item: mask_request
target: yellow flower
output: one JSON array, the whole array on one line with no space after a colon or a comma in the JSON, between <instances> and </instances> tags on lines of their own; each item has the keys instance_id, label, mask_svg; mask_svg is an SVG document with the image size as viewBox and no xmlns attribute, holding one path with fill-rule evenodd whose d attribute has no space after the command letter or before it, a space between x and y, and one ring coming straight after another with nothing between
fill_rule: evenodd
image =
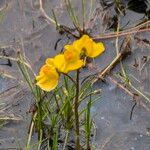
<instances>
[{"instance_id":1,"label":"yellow flower","mask_svg":"<svg viewBox=\"0 0 150 150\"><path fill-rule=\"evenodd\" d=\"M46 59L46 64L55 68L54 65L54 58L50 58Z\"/></svg>"},{"instance_id":2,"label":"yellow flower","mask_svg":"<svg viewBox=\"0 0 150 150\"><path fill-rule=\"evenodd\" d=\"M56 56L55 56L54 60L54 64L56 68L57 68L59 72L68 73L70 71L71 71L81 68L83 65L83 60L80 60L80 53L78 53L78 51L71 45L66 45L65 48L64 54L59 54Z\"/></svg>"},{"instance_id":3,"label":"yellow flower","mask_svg":"<svg viewBox=\"0 0 150 150\"><path fill-rule=\"evenodd\" d=\"M46 64L42 67L39 74L36 78L37 82L36 85L37 85L42 89L45 91L50 91L52 90L58 85L59 75L54 66L53 65L53 61L55 61L51 58L50 58L46 60Z\"/></svg>"},{"instance_id":4,"label":"yellow flower","mask_svg":"<svg viewBox=\"0 0 150 150\"><path fill-rule=\"evenodd\" d=\"M103 44L104 43L99 42L99 43L94 42L88 35L83 35L80 39L75 41L73 44L74 48L78 50L79 53L80 51L81 55L83 54L89 57L93 58L99 55L103 52L104 52L105 48Z\"/></svg>"},{"instance_id":5,"label":"yellow flower","mask_svg":"<svg viewBox=\"0 0 150 150\"><path fill-rule=\"evenodd\" d=\"M80 39L75 41L72 45L67 45L65 46L65 50L63 54L59 54L53 58L49 58L46 60L46 64L42 67L39 74L36 78L37 82L36 84L42 89L46 91L50 91L54 89L58 84L59 77L59 73L57 72L63 73L67 73L70 71L76 70L80 68L84 65L85 62L80 58L84 55L93 58L101 54L105 49L103 43L97 43L92 40L88 35L83 35Z\"/></svg>"}]
</instances>

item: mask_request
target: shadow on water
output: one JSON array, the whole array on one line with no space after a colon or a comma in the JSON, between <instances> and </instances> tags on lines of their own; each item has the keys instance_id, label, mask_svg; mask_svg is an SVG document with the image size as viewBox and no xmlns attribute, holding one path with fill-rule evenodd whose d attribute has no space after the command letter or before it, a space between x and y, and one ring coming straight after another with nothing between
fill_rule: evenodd
<instances>
[{"instance_id":1,"label":"shadow on water","mask_svg":"<svg viewBox=\"0 0 150 150\"><path fill-rule=\"evenodd\" d=\"M148 110L141 106L139 101L143 101L150 110L150 106L142 96L139 96L137 104L133 111L132 118L130 121L130 114L134 104L133 97L120 88L112 82L111 77L115 80L121 69L119 63L113 70L110 76L106 77L106 83L98 82L95 86L102 89L100 100L92 107L92 112L95 120L96 130L95 144L98 150L150 150L150 116ZM39 5L38 0L28 0L24 1L14 0L0 0L0 20L1 18L0 27L0 55L12 57L15 57L18 49L22 49L35 71L37 73L47 57L51 57L62 51L64 45L75 39L67 33L60 35L56 30L54 24L48 24L39 11ZM24 147L27 139L28 128L30 120L30 115L28 111L33 100L32 95L23 82L15 62L9 60L4 60L0 59L0 73L4 73L6 76L0 76L0 116L5 118L6 116L10 117L4 121L4 127L0 129L0 149L3 149ZM119 23L120 25L120 30L130 29L130 28L140 24L150 18L150 2L147 0L122 0L115 3L110 0L98 0L93 2L93 11L89 23L89 30L92 36L118 30L117 29ZM147 31L143 33L135 33L131 35L130 47L132 53L123 61L123 65L130 79L136 88L145 93L150 98L150 80L149 76L150 72L150 35ZM64 3L62 3L58 0L44 0L44 8L50 16L52 7L56 14L58 21L64 25L73 28L73 25L65 9ZM102 40L105 44L106 48L106 52L99 58L94 61L97 70L102 70L115 58L116 54L116 38ZM74 5L79 17L81 17L81 6L79 0L73 2ZM90 70L83 73L88 74L92 73L96 70L91 68ZM124 39L124 37L119 37L119 46ZM10 118L18 118L18 120L12 122ZM32 141L35 142L37 137L34 135ZM88 3L86 7L90 7L90 3Z\"/></svg>"}]
</instances>

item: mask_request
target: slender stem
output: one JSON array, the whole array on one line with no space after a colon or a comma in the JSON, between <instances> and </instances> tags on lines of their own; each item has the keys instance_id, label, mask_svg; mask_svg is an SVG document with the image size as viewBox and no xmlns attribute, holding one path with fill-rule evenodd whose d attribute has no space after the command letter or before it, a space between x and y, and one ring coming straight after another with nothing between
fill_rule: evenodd
<instances>
[{"instance_id":1,"label":"slender stem","mask_svg":"<svg viewBox=\"0 0 150 150\"><path fill-rule=\"evenodd\" d=\"M42 139L43 134L42 136L43 133L41 128L40 131L38 146L38 150L39 150L41 149Z\"/></svg>"},{"instance_id":2,"label":"slender stem","mask_svg":"<svg viewBox=\"0 0 150 150\"><path fill-rule=\"evenodd\" d=\"M143 28L145 29L133 30L134 31L130 30L132 31L127 31L125 30L118 33L118 34L114 33L110 33L103 35L95 36L94 35L92 39L96 40L100 40L105 39L106 40L107 39L114 38L118 37L123 36L134 34L143 32L147 32L150 31L150 28Z\"/></svg>"},{"instance_id":3,"label":"slender stem","mask_svg":"<svg viewBox=\"0 0 150 150\"><path fill-rule=\"evenodd\" d=\"M129 83L130 87L134 89L139 95L143 96L146 100L150 102L150 99L139 90L132 85L130 81Z\"/></svg>"},{"instance_id":4,"label":"slender stem","mask_svg":"<svg viewBox=\"0 0 150 150\"><path fill-rule=\"evenodd\" d=\"M55 20L54 20L48 16L43 7L43 0L39 0L40 8L40 10L42 14L46 19L48 23L51 23L56 24ZM58 26L61 26L59 25L61 24L57 23Z\"/></svg>"},{"instance_id":5,"label":"slender stem","mask_svg":"<svg viewBox=\"0 0 150 150\"><path fill-rule=\"evenodd\" d=\"M37 112L36 112L33 117L33 119L29 130L29 134L27 143L26 148L25 150L29 150L30 148L30 144L33 131L34 125L34 119L36 118L37 114Z\"/></svg>"},{"instance_id":6,"label":"slender stem","mask_svg":"<svg viewBox=\"0 0 150 150\"><path fill-rule=\"evenodd\" d=\"M104 77L104 75L108 74L106 73L111 70L112 67L113 69L114 64L121 58L122 54L123 53L119 53L111 63L101 72L98 76L100 79Z\"/></svg>"},{"instance_id":7,"label":"slender stem","mask_svg":"<svg viewBox=\"0 0 150 150\"><path fill-rule=\"evenodd\" d=\"M63 150L67 149L66 148L67 143L68 139L69 131L67 129L66 133L65 140L63 148Z\"/></svg>"},{"instance_id":8,"label":"slender stem","mask_svg":"<svg viewBox=\"0 0 150 150\"><path fill-rule=\"evenodd\" d=\"M119 52L119 45L118 47L119 43L119 37L117 35L116 40L116 44L115 42L116 49L116 53L118 56ZM120 20L118 16L118 22L116 34L118 35L119 34L120 24Z\"/></svg>"},{"instance_id":9,"label":"slender stem","mask_svg":"<svg viewBox=\"0 0 150 150\"><path fill-rule=\"evenodd\" d=\"M64 74L66 76L76 85L76 83L74 79L72 77L65 73L61 73Z\"/></svg>"},{"instance_id":10,"label":"slender stem","mask_svg":"<svg viewBox=\"0 0 150 150\"><path fill-rule=\"evenodd\" d=\"M134 95L135 94L128 89L122 84L117 81L112 77L109 76L108 79L109 77L110 81L117 85L117 87L118 87L128 94L130 96L134 99L133 100L139 101ZM140 100L140 105L145 108L149 113L150 111L150 110L147 106L147 104L146 106L142 100L141 102Z\"/></svg>"},{"instance_id":11,"label":"slender stem","mask_svg":"<svg viewBox=\"0 0 150 150\"><path fill-rule=\"evenodd\" d=\"M82 0L82 13L83 25L83 34L85 31L85 0Z\"/></svg>"},{"instance_id":12,"label":"slender stem","mask_svg":"<svg viewBox=\"0 0 150 150\"><path fill-rule=\"evenodd\" d=\"M76 93L75 102L74 106L75 104L74 108L75 116L75 121L76 135L76 148L74 149L79 150L80 150L80 140L79 135L80 137L79 131L80 133L79 128L79 116L78 111L79 101L78 103L79 99L79 70L77 70L76 83Z\"/></svg>"},{"instance_id":13,"label":"slender stem","mask_svg":"<svg viewBox=\"0 0 150 150\"><path fill-rule=\"evenodd\" d=\"M57 108L60 112L60 108L58 100L56 95L54 95L55 100L57 107Z\"/></svg>"}]
</instances>

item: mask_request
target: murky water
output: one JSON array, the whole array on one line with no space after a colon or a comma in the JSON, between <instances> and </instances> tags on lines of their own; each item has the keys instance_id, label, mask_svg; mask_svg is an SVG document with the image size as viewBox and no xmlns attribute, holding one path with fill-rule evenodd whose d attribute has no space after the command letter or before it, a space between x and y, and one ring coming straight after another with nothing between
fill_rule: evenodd
<instances>
[{"instance_id":1,"label":"murky water","mask_svg":"<svg viewBox=\"0 0 150 150\"><path fill-rule=\"evenodd\" d=\"M49 24L43 19L39 9L39 4L37 0L0 0L0 8L5 8L5 15L1 17L0 28L0 54L4 56L4 51L7 56L14 57L19 49L22 49L34 69L36 74L47 57L51 57L60 52L65 44L69 42L68 36L65 34L61 35L55 30L55 26L53 24ZM106 83L100 83L96 84L96 87L102 89L101 97L98 102L96 102L92 109L96 127L96 139L95 144L98 150L102 149L107 150L150 150L150 112L140 105L136 106L133 113L132 120L130 120L130 114L132 107L134 104L132 97L116 86L109 78L106 78ZM12 77L13 78L0 77L0 107L7 106L7 109L0 109L0 116L5 117L6 113L10 117L15 117L17 121L6 121L4 127L0 129L0 149L17 148L22 148L25 146L27 139L27 134L30 121L30 114L28 114L29 107L33 101L33 98L30 92L24 83L16 65L15 62L11 61L11 65L4 65L9 63L5 60L0 60L0 71ZM146 43L142 43L137 39L145 39L149 40L150 36L149 32L145 32L132 35L131 48L132 54L123 61L123 65L136 88L142 91L150 98L150 80L149 76L150 72L150 44ZM102 16L106 14L113 17L114 11L113 6L103 12L99 1L93 2L94 14L97 14L95 24L93 24L92 35L96 35L100 33L114 31L111 29L105 31L107 22L107 15L105 22L102 22ZM52 7L56 13L58 21L64 25L72 27L73 26L65 9L63 1L57 0L44 0L44 7L50 16ZM96 64L98 70L102 70L106 66L113 60L116 55L115 44L115 39L114 38L110 39L101 40L105 43L106 51L101 57L96 59L94 63ZM128 25L124 28L128 28L138 23L144 16L144 14L131 11L127 11L126 15L120 18L120 26ZM78 0L73 2L79 17L81 18L81 5ZM150 106L143 97L138 98L150 109ZM120 65L116 66L113 71L113 75L120 71ZM135 62L135 58L138 66L134 68ZM33 140L36 140L36 136L33 135ZM123 38L120 38L119 43L120 44ZM95 71L90 69L89 73ZM95 12L99 10L99 14ZM88 7L91 5L88 2ZM90 11L88 8L88 14ZM56 46L56 43L59 40Z\"/></svg>"}]
</instances>

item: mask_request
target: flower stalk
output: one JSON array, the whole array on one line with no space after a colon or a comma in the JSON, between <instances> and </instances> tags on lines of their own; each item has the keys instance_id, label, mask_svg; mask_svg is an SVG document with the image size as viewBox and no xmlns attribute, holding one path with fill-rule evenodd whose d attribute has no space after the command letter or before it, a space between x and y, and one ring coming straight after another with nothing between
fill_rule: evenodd
<instances>
[{"instance_id":1,"label":"flower stalk","mask_svg":"<svg viewBox=\"0 0 150 150\"><path fill-rule=\"evenodd\" d=\"M76 150L80 150L80 134L79 131L80 133L79 126L79 115L78 111L79 103L79 74L80 74L79 70L77 70L76 75L76 93L74 107L75 119L75 123L76 137Z\"/></svg>"}]
</instances>

